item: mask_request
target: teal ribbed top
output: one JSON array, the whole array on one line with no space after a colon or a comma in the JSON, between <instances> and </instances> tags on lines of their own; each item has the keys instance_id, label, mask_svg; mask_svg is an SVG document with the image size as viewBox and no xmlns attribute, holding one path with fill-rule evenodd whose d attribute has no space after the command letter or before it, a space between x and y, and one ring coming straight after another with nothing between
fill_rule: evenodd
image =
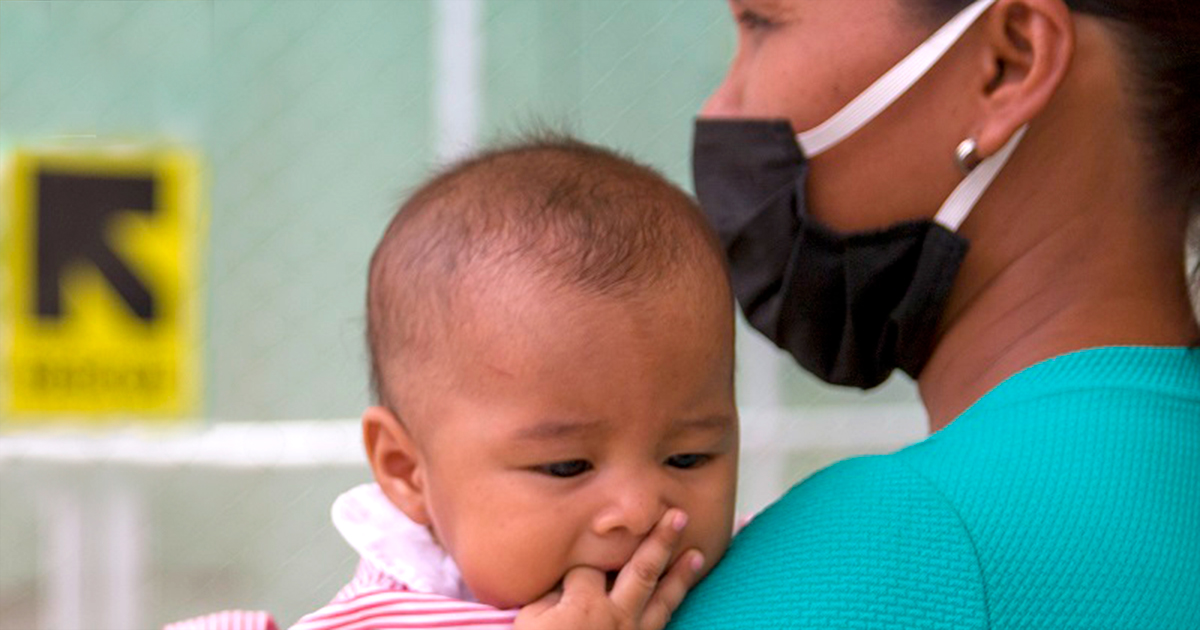
<instances>
[{"instance_id":1,"label":"teal ribbed top","mask_svg":"<svg viewBox=\"0 0 1200 630\"><path fill-rule=\"evenodd\" d=\"M692 592L670 625L672 629L735 628L989 628L994 629L1075 628L1200 629L1200 351L1177 348L1100 348L1062 356L1031 367L1003 382L945 429L918 444L891 455L851 459L829 467L796 486L749 524L737 537L714 572Z\"/></svg>"}]
</instances>

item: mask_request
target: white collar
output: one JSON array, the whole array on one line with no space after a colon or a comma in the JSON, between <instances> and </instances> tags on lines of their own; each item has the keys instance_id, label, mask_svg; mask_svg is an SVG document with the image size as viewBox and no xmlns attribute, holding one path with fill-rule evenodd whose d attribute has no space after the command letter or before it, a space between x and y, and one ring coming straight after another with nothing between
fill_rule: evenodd
<instances>
[{"instance_id":1,"label":"white collar","mask_svg":"<svg viewBox=\"0 0 1200 630\"><path fill-rule=\"evenodd\" d=\"M427 528L414 522L391 503L376 483L368 483L350 489L337 498L332 507L332 521L347 543L378 570L412 590L440 595L463 601L476 601L463 582L458 567L445 551L435 540Z\"/></svg>"}]
</instances>

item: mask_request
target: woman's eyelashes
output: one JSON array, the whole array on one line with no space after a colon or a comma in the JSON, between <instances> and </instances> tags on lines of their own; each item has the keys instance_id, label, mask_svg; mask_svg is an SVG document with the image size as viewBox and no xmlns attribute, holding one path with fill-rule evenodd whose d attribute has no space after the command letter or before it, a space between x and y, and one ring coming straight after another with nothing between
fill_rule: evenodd
<instances>
[{"instance_id":1,"label":"woman's eyelashes","mask_svg":"<svg viewBox=\"0 0 1200 630\"><path fill-rule=\"evenodd\" d=\"M749 31L760 31L768 29L774 26L774 22L760 14L752 10L746 9L742 9L737 14L736 18L739 25L743 28Z\"/></svg>"}]
</instances>

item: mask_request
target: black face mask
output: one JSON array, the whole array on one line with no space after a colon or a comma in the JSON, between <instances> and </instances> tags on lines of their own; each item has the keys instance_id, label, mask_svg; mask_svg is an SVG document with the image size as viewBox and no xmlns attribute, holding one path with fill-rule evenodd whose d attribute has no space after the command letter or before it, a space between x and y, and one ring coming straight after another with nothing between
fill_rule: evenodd
<instances>
[{"instance_id":1,"label":"black face mask","mask_svg":"<svg viewBox=\"0 0 1200 630\"><path fill-rule=\"evenodd\" d=\"M703 120L696 123L693 160L695 189L705 213L718 232L730 262L734 292L749 322L818 378L833 384L870 388L883 383L897 366L916 378L932 352L940 314L968 248L968 241L931 220L908 222L880 231L840 234L813 220L804 206L808 164L787 121Z\"/></svg>"}]
</instances>

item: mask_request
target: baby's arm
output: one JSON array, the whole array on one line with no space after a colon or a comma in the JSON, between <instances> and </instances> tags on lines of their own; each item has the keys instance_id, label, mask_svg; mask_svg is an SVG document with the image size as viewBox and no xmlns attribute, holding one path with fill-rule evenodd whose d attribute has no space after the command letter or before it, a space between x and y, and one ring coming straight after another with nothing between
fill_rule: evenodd
<instances>
[{"instance_id":1,"label":"baby's arm","mask_svg":"<svg viewBox=\"0 0 1200 630\"><path fill-rule=\"evenodd\" d=\"M606 579L604 573L592 567L575 567L565 576L562 590L553 592L540 600L522 608L515 621L514 630L662 630L696 580L705 560L698 550L690 550L681 555L671 567L667 566L680 541L681 533L687 522L686 514L676 508L667 512L620 572L611 592L606 592Z\"/></svg>"}]
</instances>

